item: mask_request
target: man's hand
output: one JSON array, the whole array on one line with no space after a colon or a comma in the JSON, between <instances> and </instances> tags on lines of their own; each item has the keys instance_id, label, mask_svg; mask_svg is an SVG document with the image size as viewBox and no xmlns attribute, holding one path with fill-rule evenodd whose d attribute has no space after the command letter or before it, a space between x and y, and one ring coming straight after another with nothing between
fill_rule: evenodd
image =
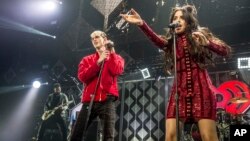
<instances>
[{"instance_id":1,"label":"man's hand","mask_svg":"<svg viewBox=\"0 0 250 141\"><path fill-rule=\"evenodd\" d=\"M110 53L110 51L107 50L103 51L101 54L100 52L100 56L97 62L98 65L100 65L102 61L103 62L107 57L108 59L108 57Z\"/></svg>"}]
</instances>

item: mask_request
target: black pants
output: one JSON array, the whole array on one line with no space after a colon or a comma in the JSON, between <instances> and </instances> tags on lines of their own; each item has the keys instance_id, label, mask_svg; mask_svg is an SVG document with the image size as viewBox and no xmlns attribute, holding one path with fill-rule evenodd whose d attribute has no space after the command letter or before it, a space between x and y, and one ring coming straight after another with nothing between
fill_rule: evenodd
<instances>
[{"instance_id":1,"label":"black pants","mask_svg":"<svg viewBox=\"0 0 250 141\"><path fill-rule=\"evenodd\" d=\"M103 137L104 141L114 141L115 120L116 118L116 98L113 96L108 96L106 101L102 102L94 102L92 108L88 123L87 122L87 127L89 127L89 126L98 115L103 124ZM83 103L82 107L77 118L77 120L74 127L72 132L70 141L82 141L86 136L86 132L88 131L84 131L85 123L86 125L87 115L88 111L89 103Z\"/></svg>"},{"instance_id":2,"label":"black pants","mask_svg":"<svg viewBox=\"0 0 250 141\"><path fill-rule=\"evenodd\" d=\"M56 115L53 116L46 120L42 121L42 123L41 124L38 132L37 141L42 141L45 131L45 130L50 128L53 124L55 125L59 125L59 129L62 135L62 137L63 141L67 141L67 128L64 120L61 116L56 114Z\"/></svg>"}]
</instances>

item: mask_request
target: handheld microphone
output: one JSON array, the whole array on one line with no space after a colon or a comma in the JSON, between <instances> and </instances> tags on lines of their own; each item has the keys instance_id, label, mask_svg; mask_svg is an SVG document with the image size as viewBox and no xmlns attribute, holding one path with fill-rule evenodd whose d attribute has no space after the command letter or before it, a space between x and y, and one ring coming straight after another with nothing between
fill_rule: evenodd
<instances>
[{"instance_id":1,"label":"handheld microphone","mask_svg":"<svg viewBox=\"0 0 250 141\"><path fill-rule=\"evenodd\" d=\"M110 49L114 47L114 42L113 42L109 40L106 44L107 49Z\"/></svg>"},{"instance_id":2,"label":"handheld microphone","mask_svg":"<svg viewBox=\"0 0 250 141\"><path fill-rule=\"evenodd\" d=\"M171 23L167 26L170 28L174 28L182 26L178 23L180 22L172 22L174 23Z\"/></svg>"}]
</instances>

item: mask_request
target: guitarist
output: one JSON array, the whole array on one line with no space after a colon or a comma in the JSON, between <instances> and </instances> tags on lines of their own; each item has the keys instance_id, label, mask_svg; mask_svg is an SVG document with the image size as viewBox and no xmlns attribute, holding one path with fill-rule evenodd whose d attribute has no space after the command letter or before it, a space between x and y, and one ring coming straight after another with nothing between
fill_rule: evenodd
<instances>
[{"instance_id":1,"label":"guitarist","mask_svg":"<svg viewBox=\"0 0 250 141\"><path fill-rule=\"evenodd\" d=\"M38 133L37 141L42 141L42 139L46 129L49 129L50 125L55 124L56 124L57 128L59 126L60 131L62 135L63 141L66 141L67 139L67 129L66 124L64 118L66 114L65 115L65 111L68 107L68 98L65 94L61 92L61 86L59 83L55 83L53 87L54 91L52 94L49 94L44 107L45 115L47 114L45 113L50 111L48 110L55 110L54 115L53 113L50 117L43 120L40 126Z\"/></svg>"}]
</instances>

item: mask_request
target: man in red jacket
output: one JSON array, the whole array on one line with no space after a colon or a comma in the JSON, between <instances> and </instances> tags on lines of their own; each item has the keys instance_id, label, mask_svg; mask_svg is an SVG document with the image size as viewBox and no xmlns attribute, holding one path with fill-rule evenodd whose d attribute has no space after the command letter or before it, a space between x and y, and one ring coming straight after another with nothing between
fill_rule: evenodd
<instances>
[{"instance_id":1,"label":"man in red jacket","mask_svg":"<svg viewBox=\"0 0 250 141\"><path fill-rule=\"evenodd\" d=\"M84 89L82 95L82 102L83 104L78 116L77 120L72 132L71 137L71 141L82 141L82 138L84 138L86 133L85 126L88 127L97 116L102 120L103 126L103 135L104 141L114 141L115 120L116 116L116 107L115 103L118 98L119 94L118 92L117 77L123 73L124 67L124 59L120 55L116 54L113 46L113 42L109 40L104 32L98 30L91 33L91 40L94 47L96 49L96 53L87 56L82 59L78 67L78 77L80 81L84 83ZM94 100L90 114L88 119L87 112L88 114L89 104L92 98Z\"/></svg>"}]
</instances>

